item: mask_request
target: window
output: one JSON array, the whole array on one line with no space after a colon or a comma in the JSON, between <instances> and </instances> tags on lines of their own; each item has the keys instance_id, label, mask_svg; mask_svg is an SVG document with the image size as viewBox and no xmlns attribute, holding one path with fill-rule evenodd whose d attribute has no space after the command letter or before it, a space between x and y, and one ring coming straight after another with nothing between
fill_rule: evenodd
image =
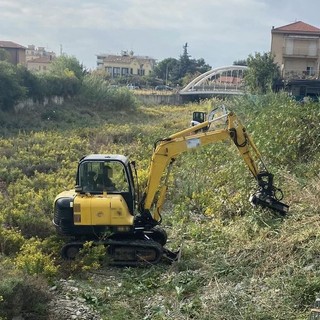
<instances>
[{"instance_id":1,"label":"window","mask_svg":"<svg viewBox=\"0 0 320 320\"><path fill-rule=\"evenodd\" d=\"M122 68L121 71L121 75L128 75L129 73L129 68Z\"/></svg>"},{"instance_id":2,"label":"window","mask_svg":"<svg viewBox=\"0 0 320 320\"><path fill-rule=\"evenodd\" d=\"M108 74L112 75L112 67L106 67L105 69Z\"/></svg>"},{"instance_id":3,"label":"window","mask_svg":"<svg viewBox=\"0 0 320 320\"><path fill-rule=\"evenodd\" d=\"M120 67L114 67L113 70L113 76L115 77L120 76Z\"/></svg>"},{"instance_id":4,"label":"window","mask_svg":"<svg viewBox=\"0 0 320 320\"><path fill-rule=\"evenodd\" d=\"M79 169L79 180L80 184L85 192L101 193L102 191L113 192L129 192L129 183L128 178L126 172L122 163L117 161L110 161L106 162L100 161L87 161L82 164Z\"/></svg>"},{"instance_id":5,"label":"window","mask_svg":"<svg viewBox=\"0 0 320 320\"><path fill-rule=\"evenodd\" d=\"M312 76L315 74L314 69L312 66L308 66L306 69L307 73L307 75Z\"/></svg>"}]
</instances>

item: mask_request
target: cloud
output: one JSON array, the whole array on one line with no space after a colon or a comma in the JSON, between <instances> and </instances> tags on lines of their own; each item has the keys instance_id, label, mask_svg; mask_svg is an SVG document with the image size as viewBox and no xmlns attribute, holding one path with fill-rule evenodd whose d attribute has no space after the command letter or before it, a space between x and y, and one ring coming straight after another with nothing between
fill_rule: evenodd
<instances>
[{"instance_id":1,"label":"cloud","mask_svg":"<svg viewBox=\"0 0 320 320\"><path fill-rule=\"evenodd\" d=\"M194 58L203 58L210 64L216 66L229 64L238 59L243 59L252 53L270 50L271 30L272 26L279 26L287 24L297 19L317 26L318 20L318 0L309 0L307 6L303 0L232 0L225 1L219 0L97 0L48 0L44 1L20 0L0 0L0 40L10 40L24 45L31 44L48 47L52 50L59 51L61 43L65 52L74 55L86 65L91 67L95 67L95 54L104 52L113 53L118 53L122 50L132 50L141 55L148 55L160 60L169 57L178 57L182 52L182 45L188 41L190 53Z\"/></svg>"}]
</instances>

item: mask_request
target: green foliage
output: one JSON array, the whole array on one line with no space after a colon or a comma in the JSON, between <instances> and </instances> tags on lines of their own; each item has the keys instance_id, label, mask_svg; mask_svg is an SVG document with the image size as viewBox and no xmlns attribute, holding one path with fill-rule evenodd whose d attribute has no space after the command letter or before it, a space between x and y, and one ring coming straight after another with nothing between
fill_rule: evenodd
<instances>
[{"instance_id":1,"label":"green foliage","mask_svg":"<svg viewBox=\"0 0 320 320\"><path fill-rule=\"evenodd\" d=\"M167 58L159 62L155 68L153 72L156 77L163 79L163 83L176 84L187 84L187 81L194 78L198 75L207 71L211 68L205 61L203 58L197 59L191 59L187 49L189 45L186 43L183 47L183 52L178 59L172 58Z\"/></svg>"},{"instance_id":2,"label":"green foliage","mask_svg":"<svg viewBox=\"0 0 320 320\"><path fill-rule=\"evenodd\" d=\"M46 281L40 277L32 277L23 275L19 273L13 273L7 270L0 269L2 276L0 284L0 319L12 319L23 316L26 319L45 319L48 315L47 303L49 302L50 296L48 292Z\"/></svg>"},{"instance_id":3,"label":"green foliage","mask_svg":"<svg viewBox=\"0 0 320 320\"><path fill-rule=\"evenodd\" d=\"M86 73L82 64L73 56L62 55L55 59L53 61L50 68L50 73L60 78L64 78L65 76L70 77L74 77L81 81Z\"/></svg>"},{"instance_id":4,"label":"green foliage","mask_svg":"<svg viewBox=\"0 0 320 320\"><path fill-rule=\"evenodd\" d=\"M81 92L79 98L80 102L88 105L93 106L99 109L116 110L126 110L130 111L136 108L136 102L134 97L132 93L128 90L124 88L116 88L112 87L100 76L96 74L87 75L84 79Z\"/></svg>"},{"instance_id":5,"label":"green foliage","mask_svg":"<svg viewBox=\"0 0 320 320\"><path fill-rule=\"evenodd\" d=\"M264 94L271 91L275 82L280 78L280 71L278 65L274 62L274 58L270 52L268 53L255 53L255 55L249 55L247 62L248 69L245 74L244 80L247 87L251 93Z\"/></svg>"},{"instance_id":6,"label":"green foliage","mask_svg":"<svg viewBox=\"0 0 320 320\"><path fill-rule=\"evenodd\" d=\"M63 263L58 257L63 239L56 236L52 225L52 204L56 195L63 190L72 188L78 159L88 153L115 153L124 154L137 161L141 188L145 185L154 141L188 127L194 110L206 111L222 103L218 100L206 101L196 105L141 107L112 111L100 99L96 110L93 96L91 106L67 104L60 107L50 106L32 113L24 110L13 119L1 115L0 162L0 270L2 277L0 284L0 317L14 317L12 304L20 315L23 310L37 309L40 317L46 302L43 298L48 291L43 276L51 281L71 275L81 289L72 298L82 298L106 319L211 319L306 319L309 309L320 290L319 279L320 230L318 221L320 184L319 179L319 136L316 129L319 119L319 104L313 103L299 104L284 94L269 94L261 96L244 96L223 102L236 113L251 135L271 172L275 174L275 184L283 189L286 203L290 204L290 214L285 218L281 218L269 211L251 207L247 198L257 185L231 142L216 143L178 157L173 167L166 204L162 214L163 224L169 235L167 247L174 250L182 246L181 261L169 265L165 263L147 268L113 268L105 265L104 247L87 245L76 261ZM101 86L103 92L105 86L100 79L92 79L91 88Z\"/></svg>"},{"instance_id":7,"label":"green foliage","mask_svg":"<svg viewBox=\"0 0 320 320\"><path fill-rule=\"evenodd\" d=\"M29 71L26 67L22 65L17 65L16 70L17 78L19 79L20 85L26 89L27 97L36 100L41 100L45 94L44 91L45 89L41 80L41 77L36 75Z\"/></svg>"},{"instance_id":8,"label":"green foliage","mask_svg":"<svg viewBox=\"0 0 320 320\"><path fill-rule=\"evenodd\" d=\"M12 229L8 229L1 227L0 228L0 253L5 254L3 255L15 254L19 251L21 247L24 242L24 238L18 230Z\"/></svg>"},{"instance_id":9,"label":"green foliage","mask_svg":"<svg viewBox=\"0 0 320 320\"><path fill-rule=\"evenodd\" d=\"M10 55L7 50L6 50L2 48L0 48L0 61L5 61L9 62L10 60Z\"/></svg>"},{"instance_id":10,"label":"green foliage","mask_svg":"<svg viewBox=\"0 0 320 320\"><path fill-rule=\"evenodd\" d=\"M58 268L55 264L51 254L48 254L42 251L42 244L40 240L33 238L31 238L22 245L21 250L14 260L14 264L16 268L22 270L25 274L33 276L38 275L43 275L48 278L51 278L57 275Z\"/></svg>"},{"instance_id":11,"label":"green foliage","mask_svg":"<svg viewBox=\"0 0 320 320\"><path fill-rule=\"evenodd\" d=\"M77 258L72 264L72 271L83 272L97 270L103 266L101 265L104 265L106 261L106 249L103 245L95 246L92 241L87 241L84 245L82 249L81 249Z\"/></svg>"},{"instance_id":12,"label":"green foliage","mask_svg":"<svg viewBox=\"0 0 320 320\"><path fill-rule=\"evenodd\" d=\"M307 103L303 105L290 98L284 93L278 94L271 94L264 97L257 97L254 99L249 96L240 98L239 103L245 106L240 112L244 112L250 108L252 117L249 119L247 127L249 132L254 136L260 151L277 166L279 165L286 166L291 170L295 169L298 163L306 163L314 161L318 156L320 141L320 135L317 129L317 124L320 119L320 113L318 104L314 103ZM268 131L268 135L264 134Z\"/></svg>"},{"instance_id":13,"label":"green foliage","mask_svg":"<svg viewBox=\"0 0 320 320\"><path fill-rule=\"evenodd\" d=\"M73 96L79 92L81 88L81 80L75 76L73 72L64 72L60 74L53 73L42 75L41 77L43 82L44 92L46 97L57 96L61 96L66 97Z\"/></svg>"},{"instance_id":14,"label":"green foliage","mask_svg":"<svg viewBox=\"0 0 320 320\"><path fill-rule=\"evenodd\" d=\"M0 110L6 110L4 111L12 110L13 106L20 100L26 97L27 91L25 87L20 85L18 75L17 77L16 67L9 63L4 61L0 61Z\"/></svg>"}]
</instances>

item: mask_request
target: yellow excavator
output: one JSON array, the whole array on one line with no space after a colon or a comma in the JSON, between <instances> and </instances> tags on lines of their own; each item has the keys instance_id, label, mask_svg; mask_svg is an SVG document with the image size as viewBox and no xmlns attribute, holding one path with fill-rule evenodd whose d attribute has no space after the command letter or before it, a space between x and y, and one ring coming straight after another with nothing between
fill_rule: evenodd
<instances>
[{"instance_id":1,"label":"yellow excavator","mask_svg":"<svg viewBox=\"0 0 320 320\"><path fill-rule=\"evenodd\" d=\"M94 154L83 157L79 162L77 172L75 188L61 193L55 198L53 223L59 233L70 238L61 251L63 259L74 259L86 241L92 241L96 245L104 245L111 264L118 265L132 266L150 264L155 264L164 258L173 261L177 260L178 253L166 249L167 235L164 229L160 227L161 221L161 212L168 186L168 179L173 162L181 153L210 144L227 140L231 140L237 148L246 165L256 180L259 189L249 198L253 205L257 205L274 210L284 216L288 212L289 206L282 202L283 194L281 190L273 185L273 175L267 170L253 141L240 121L233 112L228 112L224 107L218 112L211 112L207 120L160 140L156 141L150 165L147 184L140 200L136 164L123 155L99 154Z\"/></svg>"}]
</instances>

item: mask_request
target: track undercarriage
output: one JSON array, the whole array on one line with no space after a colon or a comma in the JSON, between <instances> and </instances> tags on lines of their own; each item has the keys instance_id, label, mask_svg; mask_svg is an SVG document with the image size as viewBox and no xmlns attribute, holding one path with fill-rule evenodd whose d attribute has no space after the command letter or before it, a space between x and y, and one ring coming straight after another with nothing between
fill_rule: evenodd
<instances>
[{"instance_id":1,"label":"track undercarriage","mask_svg":"<svg viewBox=\"0 0 320 320\"><path fill-rule=\"evenodd\" d=\"M101 245L105 246L108 263L115 266L142 266L159 263L162 259L171 262L177 261L179 256L179 252L173 252L163 247L164 243L160 243L145 235L141 236L141 235L135 237L131 235L126 237L115 237L102 240L74 240L64 245L61 251L61 254L64 259L70 260L75 259L87 241L92 241L92 245L97 246Z\"/></svg>"}]
</instances>

